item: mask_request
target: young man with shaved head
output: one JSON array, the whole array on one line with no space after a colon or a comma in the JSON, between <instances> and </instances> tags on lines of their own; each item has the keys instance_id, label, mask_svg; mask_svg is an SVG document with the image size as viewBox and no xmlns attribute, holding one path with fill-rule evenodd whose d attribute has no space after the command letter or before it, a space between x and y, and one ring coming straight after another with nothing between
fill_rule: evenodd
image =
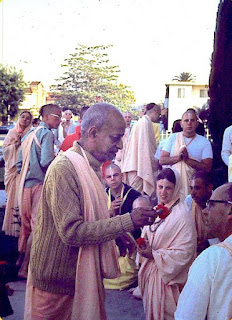
<instances>
[{"instance_id":1,"label":"young man with shaved head","mask_svg":"<svg viewBox=\"0 0 232 320\"><path fill-rule=\"evenodd\" d=\"M18 188L19 200L19 208L21 220L20 234L19 236L18 247L20 254L17 264L21 267L18 274L21 278L26 278L32 239L32 235L34 228L43 184L46 172L50 164L54 158L54 138L51 130L55 129L59 126L61 119L61 110L58 105L48 104L41 107L40 113L42 120L37 128L32 128L22 140L21 147L19 154L18 161L16 164L18 173L20 173L20 183ZM24 258L22 266L21 264L23 257Z\"/></svg>"},{"instance_id":2,"label":"young man with shaved head","mask_svg":"<svg viewBox=\"0 0 232 320\"><path fill-rule=\"evenodd\" d=\"M205 319L210 320L232 319L232 183L223 185L215 190L210 198L204 211L205 217L208 222L210 235L211 234L222 242L216 245L210 247L202 252L194 262L190 269L187 282L179 298L177 309L175 316L175 320L201 320Z\"/></svg>"},{"instance_id":3,"label":"young man with shaved head","mask_svg":"<svg viewBox=\"0 0 232 320\"><path fill-rule=\"evenodd\" d=\"M125 128L125 122L120 112L112 105L101 103L89 108L84 115L81 125L81 139L70 149L58 156L49 167L44 184L33 241L30 263L31 275L29 272L26 294L25 320L60 319L77 319L100 320L106 319L104 304L104 290L101 278L116 278L119 274L119 270L114 239L143 226L154 222L155 214L153 208L138 208L129 213L110 218L107 206L107 200L104 188L101 182L101 163L114 158L118 149L122 148L122 138Z\"/></svg>"},{"instance_id":4,"label":"young man with shaved head","mask_svg":"<svg viewBox=\"0 0 232 320\"><path fill-rule=\"evenodd\" d=\"M213 157L212 148L210 142L204 137L196 134L196 129L198 125L198 120L196 112L194 109L188 109L183 115L181 121L181 126L184 131L177 133L173 133L167 140L162 150L160 159L159 161L160 165L167 165L171 166L179 172L182 180L181 197L183 201L190 192L190 182L192 174L196 171L201 170L208 172L211 172L212 162Z\"/></svg>"},{"instance_id":5,"label":"young man with shaved head","mask_svg":"<svg viewBox=\"0 0 232 320\"><path fill-rule=\"evenodd\" d=\"M122 174L120 168L115 164L110 164L105 171L105 181L107 185L106 191L107 195L108 208L111 216L122 215L132 211L132 207L134 200L142 194L122 182ZM122 257L119 257L119 262L121 274L119 278L113 279L104 279L104 287L107 289L118 289L122 290L127 288L134 284L137 280L138 271L137 267L135 263L135 253L131 255L125 252ZM131 232L132 236L136 239L139 238L142 230L138 229ZM120 246L120 243L117 244Z\"/></svg>"}]
</instances>

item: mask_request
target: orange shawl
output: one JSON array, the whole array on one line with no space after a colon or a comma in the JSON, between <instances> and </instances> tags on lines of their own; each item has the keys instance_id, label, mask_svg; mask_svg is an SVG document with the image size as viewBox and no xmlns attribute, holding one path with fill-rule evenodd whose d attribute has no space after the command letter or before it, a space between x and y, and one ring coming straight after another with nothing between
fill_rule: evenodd
<instances>
[{"instance_id":1,"label":"orange shawl","mask_svg":"<svg viewBox=\"0 0 232 320\"><path fill-rule=\"evenodd\" d=\"M139 192L143 192L151 196L155 189L155 179L154 175L155 167L155 161L154 157L156 150L156 143L155 136L152 123L149 117L145 114L132 128L132 129L121 164L121 169L124 174L125 179L125 183L129 184L133 188L139 191Z\"/></svg>"},{"instance_id":2,"label":"orange shawl","mask_svg":"<svg viewBox=\"0 0 232 320\"><path fill-rule=\"evenodd\" d=\"M100 320L106 319L104 304L104 290L101 277L114 278L120 275L115 243L115 241L113 240L99 245L93 245L80 248L78 255L75 292L72 316L73 320L79 319ZM89 164L87 158L83 149L81 149L84 157L70 150L62 153L67 156L72 163L76 171L81 185L83 189L84 201L84 221L95 221L101 219L109 218L109 215L107 205L107 197L103 186L94 171Z\"/></svg>"},{"instance_id":3,"label":"orange shawl","mask_svg":"<svg viewBox=\"0 0 232 320\"><path fill-rule=\"evenodd\" d=\"M147 320L169 320L174 319L174 314L180 292L186 281L189 268L195 256L196 248L196 230L192 218L189 214L186 204L180 202L173 207L170 215L162 222L155 232L152 232L148 226L143 227L142 238L146 236L152 249L153 259L141 258L142 264L139 273L139 286L142 294L144 307ZM176 177L176 185L172 201L166 205L170 208L179 198L180 182L179 174L173 170ZM161 219L157 218L155 222L157 222Z\"/></svg>"},{"instance_id":4,"label":"orange shawl","mask_svg":"<svg viewBox=\"0 0 232 320\"><path fill-rule=\"evenodd\" d=\"M20 135L21 139L31 128L31 123L23 132L19 124L19 120L18 120L15 127L8 132L3 143L3 152L5 163L5 174L4 178L5 188L7 196L7 201L5 213L2 230L4 231L6 235L18 237L19 235L19 228L20 228L19 224L15 223L18 219L14 217L14 214L17 214L18 204L18 200L17 189L19 182L19 176L17 173L16 163L18 159L19 144L18 146L14 145Z\"/></svg>"},{"instance_id":5,"label":"orange shawl","mask_svg":"<svg viewBox=\"0 0 232 320\"><path fill-rule=\"evenodd\" d=\"M195 223L197 234L197 238L198 242L200 242L206 240L208 232L207 233L208 228L205 223L204 217L202 211L203 210L193 199L192 206L192 213L193 219Z\"/></svg>"},{"instance_id":6,"label":"orange shawl","mask_svg":"<svg viewBox=\"0 0 232 320\"><path fill-rule=\"evenodd\" d=\"M191 178L194 172L194 169L189 166L183 161L179 161L179 162L171 166L179 172L181 179L181 184L180 197L183 202L184 200L189 193L190 195L190 184ZM177 135L175 143L174 152L173 156L174 156L178 155L181 147L186 145L184 140L183 133L184 132L178 132Z\"/></svg>"},{"instance_id":7,"label":"orange shawl","mask_svg":"<svg viewBox=\"0 0 232 320\"><path fill-rule=\"evenodd\" d=\"M19 179L18 198L19 208L19 212L21 215L22 209L22 200L23 192L25 181L29 166L30 162L30 152L31 146L34 140L39 147L40 145L40 144L36 136L36 133L42 128L44 128L44 126L40 126L36 128L24 139L24 140L21 145L22 147L22 157L23 161Z\"/></svg>"}]
</instances>

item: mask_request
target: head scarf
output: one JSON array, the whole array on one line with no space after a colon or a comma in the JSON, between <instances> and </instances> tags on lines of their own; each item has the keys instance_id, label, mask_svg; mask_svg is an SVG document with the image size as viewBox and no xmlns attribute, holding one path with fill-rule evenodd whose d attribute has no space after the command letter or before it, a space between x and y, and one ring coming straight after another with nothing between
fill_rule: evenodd
<instances>
[{"instance_id":1,"label":"head scarf","mask_svg":"<svg viewBox=\"0 0 232 320\"><path fill-rule=\"evenodd\" d=\"M173 169L174 168L170 168L168 169L172 170L175 175L175 177L176 181L174 190L171 201L168 203L164 205L169 208L174 204L180 199L180 193L181 181L180 176L177 170ZM163 202L159 199L159 197L158 196L158 202L159 204Z\"/></svg>"},{"instance_id":2,"label":"head scarf","mask_svg":"<svg viewBox=\"0 0 232 320\"><path fill-rule=\"evenodd\" d=\"M21 133L22 135L22 137L29 131L32 125L32 123L33 115L28 111L22 111L20 114L16 124L14 128L17 133ZM22 129L20 126L19 122L20 118L23 113L27 113L31 115L31 121L29 125L23 130Z\"/></svg>"}]
</instances>

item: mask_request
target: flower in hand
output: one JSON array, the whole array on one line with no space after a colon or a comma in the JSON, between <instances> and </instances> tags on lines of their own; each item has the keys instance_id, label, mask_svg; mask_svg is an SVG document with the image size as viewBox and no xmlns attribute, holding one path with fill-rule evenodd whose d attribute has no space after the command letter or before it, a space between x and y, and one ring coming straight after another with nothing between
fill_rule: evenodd
<instances>
[{"instance_id":1,"label":"flower in hand","mask_svg":"<svg viewBox=\"0 0 232 320\"><path fill-rule=\"evenodd\" d=\"M168 207L167 208L164 204L160 204L156 206L155 205L154 210L155 210L157 214L160 219L165 219L170 213Z\"/></svg>"},{"instance_id":2,"label":"flower in hand","mask_svg":"<svg viewBox=\"0 0 232 320\"><path fill-rule=\"evenodd\" d=\"M145 238L139 237L141 238L136 239L137 245L142 249L144 249L146 246L146 242Z\"/></svg>"}]
</instances>

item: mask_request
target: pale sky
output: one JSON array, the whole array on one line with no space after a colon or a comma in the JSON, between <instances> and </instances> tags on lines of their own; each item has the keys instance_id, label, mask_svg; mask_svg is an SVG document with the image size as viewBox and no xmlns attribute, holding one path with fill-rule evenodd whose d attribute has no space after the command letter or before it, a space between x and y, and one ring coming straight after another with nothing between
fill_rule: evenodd
<instances>
[{"instance_id":1,"label":"pale sky","mask_svg":"<svg viewBox=\"0 0 232 320\"><path fill-rule=\"evenodd\" d=\"M54 79L63 75L60 66L68 55L73 52L78 43L86 45L102 45L113 44L109 58L113 65L118 64L121 71L120 79L122 83L131 87L135 94L137 104L152 102L159 102L164 99L165 91L165 84L171 81L174 76L182 72L190 72L195 75L197 81L208 82L210 67L210 59L213 49L213 43L217 12L219 0L126 0L4 0L0 5L0 10L2 21L0 29L2 35L0 55L0 63L13 65L23 70L26 81L41 81L47 90L51 84L55 83Z\"/></svg>"}]
</instances>

